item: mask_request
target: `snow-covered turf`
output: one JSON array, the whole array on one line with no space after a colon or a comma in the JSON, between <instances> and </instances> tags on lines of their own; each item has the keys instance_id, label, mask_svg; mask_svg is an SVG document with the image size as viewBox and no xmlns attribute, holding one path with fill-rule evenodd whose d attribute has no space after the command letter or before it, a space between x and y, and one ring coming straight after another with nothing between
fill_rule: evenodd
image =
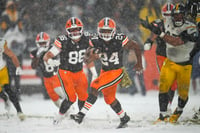
<instances>
[{"instance_id":1,"label":"snow-covered turf","mask_svg":"<svg viewBox=\"0 0 200 133\"><path fill-rule=\"evenodd\" d=\"M58 112L58 110L51 100L44 100L42 94L35 94L30 96L22 95L21 99L22 99L21 103L24 113L28 116L25 121L21 121L17 118L15 110L12 105L11 111L12 117L8 118L4 115L5 113L4 104L2 100L0 103L0 133L162 133L173 133L171 132L180 133L199 133L200 129L200 125L196 124L192 124L189 122L184 122L194 114L194 109L197 109L200 105L200 91L196 95L191 91L188 103L185 108L183 113L179 120L179 124L174 125L169 123L165 124L164 123L155 125L151 124L158 118L159 113L158 98L158 91L148 91L146 96L141 96L141 94L137 94L133 96L128 94L121 94L117 93L117 97L121 103L123 108L131 118L131 120L128 124L128 127L123 129L116 129L119 123L119 119L115 113L111 109L108 105L106 105L103 98L99 96L96 103L87 114L84 120L80 125L69 119L69 115L58 125L53 125L53 118ZM77 103L75 103L68 113L77 113ZM173 111L177 104L177 93L172 106Z\"/></svg>"}]
</instances>

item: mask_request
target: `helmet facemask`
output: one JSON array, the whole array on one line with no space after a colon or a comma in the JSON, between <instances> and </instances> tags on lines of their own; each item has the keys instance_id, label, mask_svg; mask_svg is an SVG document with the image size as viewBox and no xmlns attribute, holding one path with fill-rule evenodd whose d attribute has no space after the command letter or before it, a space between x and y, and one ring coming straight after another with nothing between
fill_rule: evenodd
<instances>
[{"instance_id":1,"label":"helmet facemask","mask_svg":"<svg viewBox=\"0 0 200 133\"><path fill-rule=\"evenodd\" d=\"M44 48L44 51L47 51L49 47L49 41L44 41L42 42L38 42L36 43L38 48Z\"/></svg>"},{"instance_id":2,"label":"helmet facemask","mask_svg":"<svg viewBox=\"0 0 200 133\"><path fill-rule=\"evenodd\" d=\"M176 14L174 14L172 18L172 20L174 24L175 27L179 27L183 25L184 23L184 14L180 13Z\"/></svg>"},{"instance_id":3,"label":"helmet facemask","mask_svg":"<svg viewBox=\"0 0 200 133\"><path fill-rule=\"evenodd\" d=\"M76 27L74 28L67 28L66 31L68 35L72 40L76 40L80 39L83 34L83 27Z\"/></svg>"},{"instance_id":4,"label":"helmet facemask","mask_svg":"<svg viewBox=\"0 0 200 133\"><path fill-rule=\"evenodd\" d=\"M98 33L100 38L106 41L109 41L114 37L115 33L115 29L113 28L98 28Z\"/></svg>"}]
</instances>

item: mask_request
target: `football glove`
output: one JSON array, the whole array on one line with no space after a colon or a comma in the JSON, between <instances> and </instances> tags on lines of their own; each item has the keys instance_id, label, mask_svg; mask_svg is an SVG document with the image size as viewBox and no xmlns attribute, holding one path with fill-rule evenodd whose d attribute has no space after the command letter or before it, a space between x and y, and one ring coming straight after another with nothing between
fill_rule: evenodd
<instances>
[{"instance_id":1,"label":"football glove","mask_svg":"<svg viewBox=\"0 0 200 133\"><path fill-rule=\"evenodd\" d=\"M140 19L140 23L143 27L148 29L151 30L151 26L149 22L148 17L146 15L146 20Z\"/></svg>"},{"instance_id":2,"label":"football glove","mask_svg":"<svg viewBox=\"0 0 200 133\"><path fill-rule=\"evenodd\" d=\"M123 70L124 75L120 83L118 84L122 87L120 88L127 88L132 85L132 82L125 68L124 67L122 68Z\"/></svg>"},{"instance_id":3,"label":"football glove","mask_svg":"<svg viewBox=\"0 0 200 133\"><path fill-rule=\"evenodd\" d=\"M16 75L21 75L22 74L22 70L21 67L17 67L16 70Z\"/></svg>"},{"instance_id":4,"label":"football glove","mask_svg":"<svg viewBox=\"0 0 200 133\"><path fill-rule=\"evenodd\" d=\"M153 43L153 41L149 38L145 41L144 46L144 50L150 50Z\"/></svg>"},{"instance_id":5,"label":"football glove","mask_svg":"<svg viewBox=\"0 0 200 133\"><path fill-rule=\"evenodd\" d=\"M159 25L155 23L151 23L151 30L154 34L159 35L160 35L162 31L161 30L159 26L157 26Z\"/></svg>"}]
</instances>

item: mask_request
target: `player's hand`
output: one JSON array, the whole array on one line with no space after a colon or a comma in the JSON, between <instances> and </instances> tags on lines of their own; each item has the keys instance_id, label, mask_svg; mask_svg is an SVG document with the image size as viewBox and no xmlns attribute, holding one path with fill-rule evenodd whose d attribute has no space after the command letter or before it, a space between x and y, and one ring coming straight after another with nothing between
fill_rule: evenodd
<instances>
[{"instance_id":1,"label":"player's hand","mask_svg":"<svg viewBox=\"0 0 200 133\"><path fill-rule=\"evenodd\" d=\"M23 72L22 71L21 67L17 67L16 70L16 75L22 75Z\"/></svg>"},{"instance_id":2,"label":"player's hand","mask_svg":"<svg viewBox=\"0 0 200 133\"><path fill-rule=\"evenodd\" d=\"M39 58L46 50L46 48L42 47L40 47L37 52L36 54L36 58L37 56Z\"/></svg>"},{"instance_id":3,"label":"player's hand","mask_svg":"<svg viewBox=\"0 0 200 133\"><path fill-rule=\"evenodd\" d=\"M84 61L84 63L88 64L95 60L99 58L99 55L98 55L100 52L100 50L96 48L88 48L85 54Z\"/></svg>"},{"instance_id":4,"label":"player's hand","mask_svg":"<svg viewBox=\"0 0 200 133\"><path fill-rule=\"evenodd\" d=\"M134 68L136 72L136 74L138 74L139 75L143 73L143 70L142 65L141 65L137 63L134 67Z\"/></svg>"},{"instance_id":5,"label":"player's hand","mask_svg":"<svg viewBox=\"0 0 200 133\"><path fill-rule=\"evenodd\" d=\"M140 23L143 27L148 29L151 30L151 26L149 22L148 17L146 17L146 20L140 19Z\"/></svg>"},{"instance_id":6,"label":"player's hand","mask_svg":"<svg viewBox=\"0 0 200 133\"><path fill-rule=\"evenodd\" d=\"M160 35L162 31L161 30L158 24L154 23L151 23L151 30L154 34L159 35Z\"/></svg>"}]
</instances>

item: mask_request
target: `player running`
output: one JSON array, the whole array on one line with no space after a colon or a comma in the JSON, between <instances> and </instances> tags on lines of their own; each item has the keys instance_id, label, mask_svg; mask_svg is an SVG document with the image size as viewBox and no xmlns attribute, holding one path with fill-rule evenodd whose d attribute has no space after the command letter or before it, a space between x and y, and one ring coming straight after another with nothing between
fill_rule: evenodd
<instances>
[{"instance_id":1,"label":"player running","mask_svg":"<svg viewBox=\"0 0 200 133\"><path fill-rule=\"evenodd\" d=\"M19 101L19 100L16 93L11 89L9 81L8 71L5 60L3 58L3 54L5 54L12 59L14 66L15 64L16 70L16 75L18 75L22 74L22 70L20 66L20 64L16 56L12 51L12 50L8 48L6 39L0 38L0 96L5 102L5 107L9 114L10 109L9 100L10 98L10 100L13 104L17 111L17 115L22 122L25 118L24 112L23 114ZM8 94L8 98L7 96Z\"/></svg>"},{"instance_id":2,"label":"player running","mask_svg":"<svg viewBox=\"0 0 200 133\"><path fill-rule=\"evenodd\" d=\"M127 114L122 108L121 103L117 100L116 96L117 86L121 81L124 75L122 67L123 67L122 56L123 58L123 49L134 49L137 57L137 63L135 66L135 68L137 72L141 72L142 70L142 66L141 51L138 44L134 41L129 39L126 35L116 33L116 24L114 20L108 17L106 17L99 21L98 26L98 36L92 38L90 42L90 47L87 52L85 59L85 63L89 63L94 60L99 59L101 60L102 68L101 72L98 78L94 80L91 84L91 88L92 90L89 94L89 96L86 101L83 108L75 115L71 115L72 120L73 119L80 124L83 120L84 117L89 110L96 101L97 99L98 93L101 91L103 94L105 102L108 104L119 117L120 119L120 123L118 127L116 128L121 128L126 127L128 122L130 121L130 117Z\"/></svg>"},{"instance_id":3,"label":"player running","mask_svg":"<svg viewBox=\"0 0 200 133\"><path fill-rule=\"evenodd\" d=\"M54 119L54 124L58 124L63 118L65 113L67 112L70 107L76 100L76 99L78 95L78 106L80 110L83 106L88 97L87 88L88 90L88 84L87 77L83 70L83 60L86 50L89 46L89 37L85 35L84 36L83 28L83 24L79 18L75 17L71 17L66 23L66 30L67 34L66 35L64 34L57 37L52 48L45 54L43 59L47 64L51 64L51 58L56 57L54 56L60 55L60 63L58 72L58 76L65 94L65 98L60 107L58 116ZM97 73L93 63L89 64L88 65L88 66L92 74L92 79L95 79L97 77Z\"/></svg>"},{"instance_id":4,"label":"player running","mask_svg":"<svg viewBox=\"0 0 200 133\"><path fill-rule=\"evenodd\" d=\"M59 58L57 57L51 60L51 64L47 64L47 63L43 61L43 57L45 54L52 46L50 46L50 36L45 32L39 32L36 37L36 41L37 49L31 51L31 56L32 60L31 65L33 69L36 69L38 66L41 71L43 76L44 85L49 96L56 106L59 108L61 104L61 99L64 98L64 94L63 94L60 82L57 75L57 72L59 64Z\"/></svg>"}]
</instances>

